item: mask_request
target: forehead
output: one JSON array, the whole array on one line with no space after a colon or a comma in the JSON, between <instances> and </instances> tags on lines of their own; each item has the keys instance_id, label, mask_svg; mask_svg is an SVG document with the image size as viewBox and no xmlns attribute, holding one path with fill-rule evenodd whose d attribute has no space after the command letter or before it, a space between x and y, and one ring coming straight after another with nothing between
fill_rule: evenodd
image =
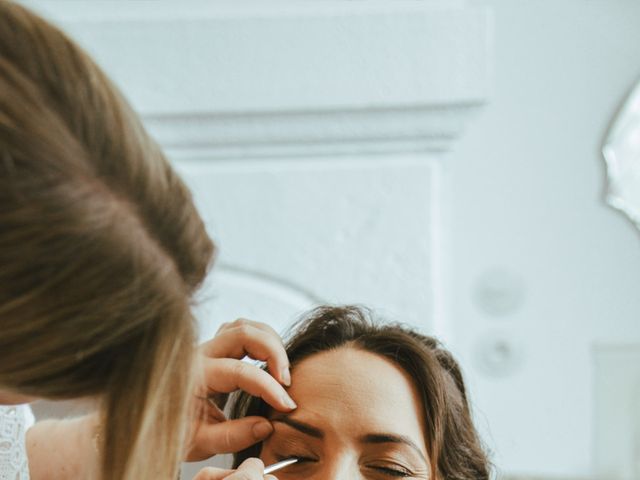
<instances>
[{"instance_id":1,"label":"forehead","mask_svg":"<svg viewBox=\"0 0 640 480\"><path fill-rule=\"evenodd\" d=\"M326 431L328 436L340 437L344 440L353 439L372 433L392 433L409 437L418 445L424 446L422 407L413 381L404 370L393 362L379 355L350 347L343 347L338 349L317 354L307 358L292 369L292 385L289 391L299 407L292 415L295 419L308 422Z\"/></svg>"}]
</instances>

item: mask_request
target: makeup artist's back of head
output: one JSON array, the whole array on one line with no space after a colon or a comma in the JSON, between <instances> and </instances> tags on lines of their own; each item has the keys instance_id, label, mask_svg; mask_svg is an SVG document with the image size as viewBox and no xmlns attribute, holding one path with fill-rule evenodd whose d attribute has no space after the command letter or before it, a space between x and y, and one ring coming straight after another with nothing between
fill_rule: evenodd
<instances>
[{"instance_id":1,"label":"makeup artist's back of head","mask_svg":"<svg viewBox=\"0 0 640 480\"><path fill-rule=\"evenodd\" d=\"M170 478L181 455L195 337L190 307L191 296L203 280L214 250L188 191L117 90L89 57L60 31L22 7L0 0L0 332L0 388L31 396L58 399L96 395L102 402L106 420L104 463L105 479Z\"/></svg>"},{"instance_id":2,"label":"makeup artist's back of head","mask_svg":"<svg viewBox=\"0 0 640 480\"><path fill-rule=\"evenodd\" d=\"M319 359L328 352L337 352L343 349L372 353L399 367L412 382L421 410L425 445L431 471L429 479L484 480L489 479L490 469L489 462L473 423L461 370L453 357L436 339L421 334L405 326L376 321L366 309L354 306L336 307L327 306L315 309L292 327L286 347L295 381L297 364L314 362L314 357ZM236 418L252 415L268 416L270 410L264 402L241 392L235 399L231 417ZM251 456L261 456L261 446L257 445L236 455L234 461L235 465ZM371 375L376 386L378 382L375 371L368 371L365 375ZM305 405L298 401L298 410L305 410ZM352 428L345 424L344 429Z\"/></svg>"}]
</instances>

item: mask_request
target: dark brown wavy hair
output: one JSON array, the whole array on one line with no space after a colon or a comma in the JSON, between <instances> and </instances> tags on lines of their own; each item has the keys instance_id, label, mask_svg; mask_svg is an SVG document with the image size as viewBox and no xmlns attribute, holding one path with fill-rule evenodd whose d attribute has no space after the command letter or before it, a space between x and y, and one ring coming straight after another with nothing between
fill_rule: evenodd
<instances>
[{"instance_id":1,"label":"dark brown wavy hair","mask_svg":"<svg viewBox=\"0 0 640 480\"><path fill-rule=\"evenodd\" d=\"M405 326L376 321L367 309L355 306L323 306L312 311L292 327L286 347L292 367L314 354L347 346L376 354L390 360L403 369L414 381L424 413L427 451L431 466L431 478L441 480L485 480L490 478L490 463L472 421L467 394L460 367L454 358L435 338L423 335ZM252 415L268 416L271 408L261 399L241 392L232 399L231 416L237 418ZM260 455L261 443L235 454L234 465L238 465L247 458Z\"/></svg>"}]
</instances>

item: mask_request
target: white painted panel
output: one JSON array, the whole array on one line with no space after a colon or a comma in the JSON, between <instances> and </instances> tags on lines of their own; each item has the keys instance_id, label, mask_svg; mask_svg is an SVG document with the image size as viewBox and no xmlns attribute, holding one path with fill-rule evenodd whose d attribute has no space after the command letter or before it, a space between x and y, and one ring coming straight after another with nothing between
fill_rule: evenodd
<instances>
[{"instance_id":1,"label":"white painted panel","mask_svg":"<svg viewBox=\"0 0 640 480\"><path fill-rule=\"evenodd\" d=\"M596 474L610 480L635 480L640 477L640 345L600 345L593 353L595 372L595 386L594 390L596 401L595 430L596 434L595 449L595 460Z\"/></svg>"},{"instance_id":2,"label":"white painted panel","mask_svg":"<svg viewBox=\"0 0 640 480\"><path fill-rule=\"evenodd\" d=\"M219 264L225 267L256 273L258 277L289 287L307 298L339 303L362 303L375 307L399 320L410 322L429 332L434 329L435 287L434 257L438 255L433 211L439 208L435 187L438 178L437 165L421 157L401 155L384 159L348 158L339 161L271 161L215 162L175 160L176 164L195 194L195 198L220 249ZM289 318L274 318L276 328L283 328L293 319ZM273 318L270 312L256 312L263 319ZM237 315L242 315L245 308L241 302L236 307Z\"/></svg>"}]
</instances>

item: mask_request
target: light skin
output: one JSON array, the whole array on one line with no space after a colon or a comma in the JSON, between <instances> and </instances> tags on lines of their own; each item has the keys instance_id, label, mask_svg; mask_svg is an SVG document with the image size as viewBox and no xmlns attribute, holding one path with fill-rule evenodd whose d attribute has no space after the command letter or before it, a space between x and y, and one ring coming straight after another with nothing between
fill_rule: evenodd
<instances>
[{"instance_id":1,"label":"light skin","mask_svg":"<svg viewBox=\"0 0 640 480\"><path fill-rule=\"evenodd\" d=\"M263 444L261 458L267 465L291 456L302 457L303 461L279 471L278 478L282 480L303 478L329 480L391 480L399 478L429 479L429 464L423 428L423 414L417 391L408 375L398 366L381 356L351 347L342 347L335 350L315 354L299 363L292 371L292 386L288 391L298 404L298 409L289 413L274 412L271 418L275 431Z\"/></svg>"},{"instance_id":2,"label":"light skin","mask_svg":"<svg viewBox=\"0 0 640 480\"><path fill-rule=\"evenodd\" d=\"M272 328L262 323L240 319L222 326L214 338L201 346L199 351L202 380L196 392L194 399L200 410L204 409L206 416L199 415L192 428L192 438L186 456L187 461L201 460L220 453L230 453L243 449L267 438L274 430L270 421L260 417L248 417L236 420L227 420L220 410L204 399L240 390L262 397L275 411L283 413L291 412L297 407L285 389L291 382L288 359L280 337ZM72 420L46 421L36 423L27 433L27 449L29 460L30 476L32 480L64 480L90 477L99 464L94 441L99 418L94 414ZM273 480L273 476L263 476L264 464L255 458L244 463L237 471L208 468L198 473L197 480ZM0 405L26 403L34 399L4 390L0 392ZM268 373L256 366L240 361L246 356L266 362Z\"/></svg>"}]
</instances>

